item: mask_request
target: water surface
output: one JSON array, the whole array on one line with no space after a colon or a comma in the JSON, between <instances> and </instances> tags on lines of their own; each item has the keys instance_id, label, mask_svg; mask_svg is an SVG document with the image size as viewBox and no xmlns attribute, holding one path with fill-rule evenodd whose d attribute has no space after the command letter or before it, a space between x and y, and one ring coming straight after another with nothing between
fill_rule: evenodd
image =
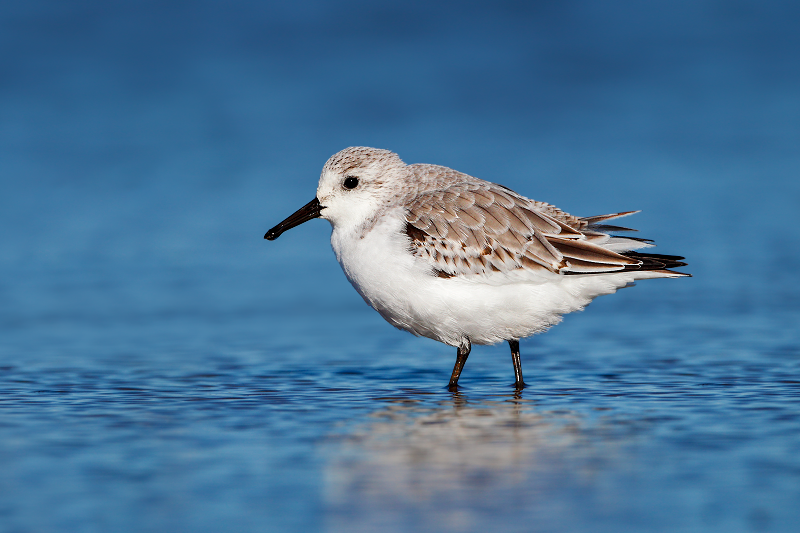
<instances>
[{"instance_id":1,"label":"water surface","mask_svg":"<svg viewBox=\"0 0 800 533\"><path fill-rule=\"evenodd\" d=\"M800 156L797 8L791 3L710 2L537 3L534 7L309 2L280 7L242 0L230 3L5 3L0 16L0 228L0 531L611 531L794 531L800 519L800 294L794 275L800 268ZM330 250L328 223L316 220L267 243L263 232L313 197L321 166L332 153L356 143L394 149L408 162L443 163L584 216L642 208L629 223L660 245L656 252L687 255L692 279L650 281L598 300L548 333L521 343L527 389L516 394L508 346L474 347L456 395L444 389L455 357L454 349L395 330L364 304L344 278Z\"/></svg>"}]
</instances>

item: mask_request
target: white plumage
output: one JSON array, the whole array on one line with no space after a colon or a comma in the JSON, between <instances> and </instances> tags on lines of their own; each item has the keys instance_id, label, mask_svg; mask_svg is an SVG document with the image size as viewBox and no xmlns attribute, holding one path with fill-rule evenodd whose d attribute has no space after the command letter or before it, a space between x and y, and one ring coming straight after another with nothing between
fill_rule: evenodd
<instances>
[{"instance_id":1,"label":"white plumage","mask_svg":"<svg viewBox=\"0 0 800 533\"><path fill-rule=\"evenodd\" d=\"M457 360L449 386L454 389L472 344L492 344L506 340L511 346L518 388L523 386L517 340L544 331L561 320L562 315L584 308L595 297L611 293L639 279L689 276L668 269L684 265L680 257L631 252L653 244L644 239L614 236L610 232L634 231L602 223L634 212L583 218L572 216L549 204L530 200L504 187L437 165L405 165L393 151L353 146L333 155L323 167L316 198L265 235L270 240L306 220L321 216L332 223L331 245L346 275L359 294L391 324L417 335L428 337L458 348Z\"/></svg>"}]
</instances>

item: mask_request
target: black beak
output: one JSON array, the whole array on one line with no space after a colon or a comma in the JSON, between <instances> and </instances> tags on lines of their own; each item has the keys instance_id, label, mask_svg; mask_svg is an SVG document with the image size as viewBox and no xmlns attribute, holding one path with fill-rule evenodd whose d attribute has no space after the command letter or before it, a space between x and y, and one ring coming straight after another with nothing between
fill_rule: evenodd
<instances>
[{"instance_id":1,"label":"black beak","mask_svg":"<svg viewBox=\"0 0 800 533\"><path fill-rule=\"evenodd\" d=\"M301 208L267 232L264 237L266 240L275 240L284 232L309 220L320 217L322 207L316 197L313 200Z\"/></svg>"}]
</instances>

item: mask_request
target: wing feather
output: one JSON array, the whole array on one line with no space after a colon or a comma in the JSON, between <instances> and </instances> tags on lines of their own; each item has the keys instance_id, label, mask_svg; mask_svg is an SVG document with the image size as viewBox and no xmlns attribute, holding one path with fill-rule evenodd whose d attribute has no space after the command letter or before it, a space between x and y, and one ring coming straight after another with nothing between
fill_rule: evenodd
<instances>
[{"instance_id":1,"label":"wing feather","mask_svg":"<svg viewBox=\"0 0 800 533\"><path fill-rule=\"evenodd\" d=\"M443 278L479 276L483 277L519 271L525 280L525 273L550 274L587 274L639 269L644 263L642 255L623 255L604 246L611 239L616 239L614 249L621 252L646 245L638 240L630 240L630 247L625 248L624 238L610 236L600 230L600 222L634 213L628 212L595 217L577 218L547 203L530 200L505 187L471 177L446 168L427 165L410 165L411 169L421 177L444 176L438 188L410 195L406 200L406 233L409 239L411 252L429 263L432 274Z\"/></svg>"}]
</instances>

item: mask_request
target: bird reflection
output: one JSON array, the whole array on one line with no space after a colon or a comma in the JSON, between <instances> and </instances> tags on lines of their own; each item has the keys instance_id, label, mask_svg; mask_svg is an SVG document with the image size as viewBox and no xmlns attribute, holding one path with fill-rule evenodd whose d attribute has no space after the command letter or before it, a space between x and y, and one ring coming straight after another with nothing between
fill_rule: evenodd
<instances>
[{"instance_id":1,"label":"bird reflection","mask_svg":"<svg viewBox=\"0 0 800 533\"><path fill-rule=\"evenodd\" d=\"M384 408L372 413L370 421L355 428L330 446L325 475L326 499L332 529L353 530L355 520L359 525L358 530L401 530L420 526L415 521L420 520L429 526L438 524L446 530L468 525L473 528L482 508L517 506L536 508L537 494L554 484L562 487L573 483L591 461L581 460L576 452L581 446L583 417L569 411L539 412L534 402L526 399L519 392L487 401L471 401L467 395L457 391L447 400L435 406L412 395L387 402Z\"/></svg>"}]
</instances>

